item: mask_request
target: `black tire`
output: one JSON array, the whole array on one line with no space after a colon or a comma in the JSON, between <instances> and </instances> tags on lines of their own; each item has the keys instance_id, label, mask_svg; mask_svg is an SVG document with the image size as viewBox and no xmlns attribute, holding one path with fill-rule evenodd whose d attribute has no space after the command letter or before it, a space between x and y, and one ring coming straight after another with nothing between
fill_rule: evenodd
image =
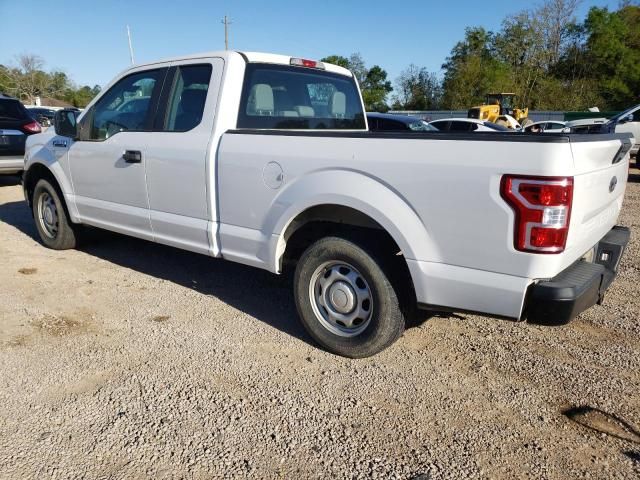
<instances>
[{"instance_id":1,"label":"black tire","mask_svg":"<svg viewBox=\"0 0 640 480\"><path fill-rule=\"evenodd\" d=\"M313 243L301 256L294 275L294 293L296 305L302 324L315 341L332 353L351 358L361 358L375 355L395 342L402 334L405 328L405 318L400 307L399 296L377 257L354 242L338 237L327 237ZM342 327L332 325L320 311L327 313L327 308L318 306L318 301L312 298L312 289L322 291L322 287L316 287L317 282L327 278L322 267L328 265L347 265L352 267L358 285L362 285L362 279L369 295L371 311L367 319L360 327L356 326L345 336L334 332ZM338 280L325 289L327 297ZM354 304L358 304L359 298L356 293L356 300Z\"/></svg>"},{"instance_id":2,"label":"black tire","mask_svg":"<svg viewBox=\"0 0 640 480\"><path fill-rule=\"evenodd\" d=\"M57 250L63 250L75 248L77 244L77 237L73 225L70 221L66 208L63 202L62 197L58 189L54 187L50 181L46 179L40 179L35 185L32 201L32 211L37 230L41 241L46 247ZM44 206L45 202L48 206Z\"/></svg>"}]
</instances>

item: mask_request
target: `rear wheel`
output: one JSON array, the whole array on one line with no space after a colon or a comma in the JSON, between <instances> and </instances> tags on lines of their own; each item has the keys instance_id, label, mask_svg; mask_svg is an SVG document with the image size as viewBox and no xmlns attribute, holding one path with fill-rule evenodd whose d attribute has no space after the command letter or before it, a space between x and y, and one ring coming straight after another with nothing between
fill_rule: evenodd
<instances>
[{"instance_id":1,"label":"rear wheel","mask_svg":"<svg viewBox=\"0 0 640 480\"><path fill-rule=\"evenodd\" d=\"M326 349L339 355L354 358L368 357L381 351L396 341L404 331L405 319L401 311L397 293L375 255L351 241L337 237L327 237L314 243L304 252L297 265L294 280L295 301L302 323L311 336Z\"/></svg>"},{"instance_id":2,"label":"rear wheel","mask_svg":"<svg viewBox=\"0 0 640 480\"><path fill-rule=\"evenodd\" d=\"M57 250L70 249L76 247L76 235L72 225L68 218L61 196L56 188L47 179L40 179L35 185L32 204L33 215L40 238L43 244L48 247Z\"/></svg>"}]
</instances>

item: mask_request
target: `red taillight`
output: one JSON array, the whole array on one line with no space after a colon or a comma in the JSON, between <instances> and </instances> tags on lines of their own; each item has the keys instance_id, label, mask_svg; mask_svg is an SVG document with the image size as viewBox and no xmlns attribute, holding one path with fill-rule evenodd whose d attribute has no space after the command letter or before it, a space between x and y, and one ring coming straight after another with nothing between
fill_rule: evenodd
<instances>
[{"instance_id":1,"label":"red taillight","mask_svg":"<svg viewBox=\"0 0 640 480\"><path fill-rule=\"evenodd\" d=\"M40 133L42 130L41 126L37 121L33 121L33 122L27 124L22 127L24 130L30 133Z\"/></svg>"},{"instance_id":2,"label":"red taillight","mask_svg":"<svg viewBox=\"0 0 640 480\"><path fill-rule=\"evenodd\" d=\"M513 209L515 213L515 248L520 251L542 253L559 253L564 251L568 234L573 192L573 177L526 177L510 175L504 175L501 182L501 195Z\"/></svg>"}]
</instances>

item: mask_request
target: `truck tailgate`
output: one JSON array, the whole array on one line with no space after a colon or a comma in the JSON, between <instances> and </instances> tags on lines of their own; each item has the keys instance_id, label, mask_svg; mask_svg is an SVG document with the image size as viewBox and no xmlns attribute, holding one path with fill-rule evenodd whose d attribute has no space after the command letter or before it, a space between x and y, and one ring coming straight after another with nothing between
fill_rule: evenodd
<instances>
[{"instance_id":1,"label":"truck tailgate","mask_svg":"<svg viewBox=\"0 0 640 480\"><path fill-rule=\"evenodd\" d=\"M621 208L627 181L629 164L629 151L634 141L630 135L578 135L571 139L571 146L575 169L573 203L567 247L574 255L568 255L568 258L586 253L590 249L614 226Z\"/></svg>"}]
</instances>

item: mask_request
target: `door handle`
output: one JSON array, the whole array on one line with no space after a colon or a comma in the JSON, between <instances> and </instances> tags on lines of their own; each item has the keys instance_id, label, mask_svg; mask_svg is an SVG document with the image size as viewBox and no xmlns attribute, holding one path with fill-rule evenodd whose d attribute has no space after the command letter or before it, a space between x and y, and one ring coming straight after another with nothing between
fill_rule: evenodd
<instances>
[{"instance_id":1,"label":"door handle","mask_svg":"<svg viewBox=\"0 0 640 480\"><path fill-rule=\"evenodd\" d=\"M127 163L141 163L142 159L142 155L140 151L126 150L122 157Z\"/></svg>"},{"instance_id":2,"label":"door handle","mask_svg":"<svg viewBox=\"0 0 640 480\"><path fill-rule=\"evenodd\" d=\"M53 142L53 146L56 147L67 147L67 142L62 140L54 140Z\"/></svg>"}]
</instances>

